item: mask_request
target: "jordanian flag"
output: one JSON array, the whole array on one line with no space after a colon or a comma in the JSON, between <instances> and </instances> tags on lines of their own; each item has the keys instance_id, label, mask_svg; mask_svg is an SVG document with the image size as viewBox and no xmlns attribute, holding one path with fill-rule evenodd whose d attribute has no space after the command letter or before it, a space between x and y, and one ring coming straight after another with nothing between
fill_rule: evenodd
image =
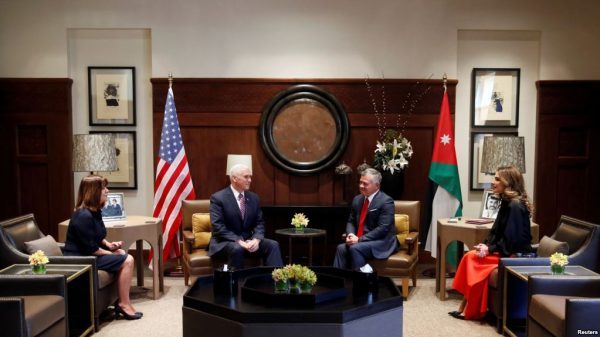
<instances>
[{"instance_id":1,"label":"jordanian flag","mask_svg":"<svg viewBox=\"0 0 600 337\"><path fill-rule=\"evenodd\" d=\"M447 91L444 92L434 145L432 160L429 172L429 176L433 197L431 203L431 218L425 223L430 225L425 246L425 250L431 252L432 257L437 257L437 219L462 216L462 200L455 148L455 142L449 105ZM453 256L451 264L456 265L455 254L447 254L447 256Z\"/></svg>"}]
</instances>

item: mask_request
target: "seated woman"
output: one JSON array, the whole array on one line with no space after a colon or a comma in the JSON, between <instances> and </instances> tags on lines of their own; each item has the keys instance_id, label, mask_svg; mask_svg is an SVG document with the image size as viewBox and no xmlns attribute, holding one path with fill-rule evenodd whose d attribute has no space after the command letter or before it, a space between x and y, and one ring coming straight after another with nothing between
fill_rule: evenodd
<instances>
[{"instance_id":1,"label":"seated woman","mask_svg":"<svg viewBox=\"0 0 600 337\"><path fill-rule=\"evenodd\" d=\"M99 176L91 175L82 179L79 188L75 211L70 220L65 245L65 255L71 255L82 256L93 255L97 257L97 269L113 273L117 273L119 300L115 307L115 314L117 318L121 315L130 320L140 319L143 314L135 310L130 301L129 294L131 283L134 262L133 257L125 252L122 248L122 242L110 242L105 239L107 233L102 218L101 210L107 201L108 185L107 179Z\"/></svg>"},{"instance_id":2,"label":"seated woman","mask_svg":"<svg viewBox=\"0 0 600 337\"><path fill-rule=\"evenodd\" d=\"M488 278L492 271L497 268L500 258L510 256L517 253L526 253L531 252L530 218L532 210L532 206L528 199L521 173L513 166L499 168L492 183L492 191L501 198L501 204L496 219L488 236L484 243L477 244L473 250L465 254L459 265L452 285L454 289L463 294L464 298L458 310L448 313L455 318L473 320L483 318L487 311L487 298Z\"/></svg>"}]
</instances>

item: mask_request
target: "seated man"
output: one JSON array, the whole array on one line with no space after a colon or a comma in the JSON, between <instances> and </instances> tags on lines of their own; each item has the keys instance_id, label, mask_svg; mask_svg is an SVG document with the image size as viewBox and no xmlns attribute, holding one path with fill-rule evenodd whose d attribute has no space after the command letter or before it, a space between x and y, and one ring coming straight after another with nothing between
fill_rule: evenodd
<instances>
[{"instance_id":1,"label":"seated man","mask_svg":"<svg viewBox=\"0 0 600 337\"><path fill-rule=\"evenodd\" d=\"M394 215L394 200L379 190L382 177L377 170L370 168L362 172L359 184L360 195L356 196L353 200L349 217L346 227L346 239L345 243L338 245L333 267L358 269L364 266L368 259L385 259L398 250L399 245L395 236Z\"/></svg>"},{"instance_id":2,"label":"seated man","mask_svg":"<svg viewBox=\"0 0 600 337\"><path fill-rule=\"evenodd\" d=\"M265 228L258 196L254 193L249 191L252 175L249 168L244 165L234 165L230 171L230 177L231 185L213 194L210 199L210 217L212 225L212 236L209 244L208 255L225 257L230 265L237 269L244 269L244 257L248 255L255 255L263 258L263 264L267 266L282 266L283 264L278 242L264 238Z\"/></svg>"}]
</instances>

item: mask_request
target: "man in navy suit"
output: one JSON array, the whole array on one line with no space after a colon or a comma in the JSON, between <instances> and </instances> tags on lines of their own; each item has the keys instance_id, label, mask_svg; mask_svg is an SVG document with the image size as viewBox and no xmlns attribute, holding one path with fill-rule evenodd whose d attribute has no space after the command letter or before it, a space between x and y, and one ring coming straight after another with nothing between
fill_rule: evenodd
<instances>
[{"instance_id":1,"label":"man in navy suit","mask_svg":"<svg viewBox=\"0 0 600 337\"><path fill-rule=\"evenodd\" d=\"M363 267L368 259L385 259L398 250L399 245L395 235L394 216L394 200L380 190L381 175L377 170L370 168L362 172L359 184L360 195L356 196L353 200L349 217L346 227L346 239L345 243L338 245L333 267L357 269Z\"/></svg>"},{"instance_id":2,"label":"man in navy suit","mask_svg":"<svg viewBox=\"0 0 600 337\"><path fill-rule=\"evenodd\" d=\"M247 166L239 164L234 166L230 170L230 177L231 185L213 194L210 199L210 217L212 225L212 235L208 251L208 256L225 257L230 265L238 270L244 268L244 257L249 255L262 256L264 266L282 266L283 264L278 242L273 240L264 238L265 228L258 196L254 193L249 191L251 182L252 174Z\"/></svg>"}]
</instances>

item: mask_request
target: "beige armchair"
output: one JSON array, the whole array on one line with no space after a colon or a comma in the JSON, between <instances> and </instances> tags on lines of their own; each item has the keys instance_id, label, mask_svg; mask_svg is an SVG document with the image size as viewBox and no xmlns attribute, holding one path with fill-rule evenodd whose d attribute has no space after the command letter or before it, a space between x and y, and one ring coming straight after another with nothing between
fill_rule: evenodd
<instances>
[{"instance_id":1,"label":"beige armchair","mask_svg":"<svg viewBox=\"0 0 600 337\"><path fill-rule=\"evenodd\" d=\"M401 245L400 250L386 259L378 260L380 259L370 260L369 262L379 275L395 278L400 278L402 282L402 293L404 298L408 298L409 278L412 278L413 287L417 285L416 269L418 262L418 238L420 223L420 201L395 201L395 221L397 237Z\"/></svg>"},{"instance_id":2,"label":"beige armchair","mask_svg":"<svg viewBox=\"0 0 600 337\"><path fill-rule=\"evenodd\" d=\"M183 260L184 278L185 286L189 285L189 276L205 276L213 274L213 266L221 265L227 261L214 261L208 255L208 246L212 233L212 229L209 212L210 200L182 200L182 207L183 252L182 258ZM260 265L260 259L256 259L248 258L246 265L251 266L256 266ZM196 229L194 232L194 225Z\"/></svg>"}]
</instances>

